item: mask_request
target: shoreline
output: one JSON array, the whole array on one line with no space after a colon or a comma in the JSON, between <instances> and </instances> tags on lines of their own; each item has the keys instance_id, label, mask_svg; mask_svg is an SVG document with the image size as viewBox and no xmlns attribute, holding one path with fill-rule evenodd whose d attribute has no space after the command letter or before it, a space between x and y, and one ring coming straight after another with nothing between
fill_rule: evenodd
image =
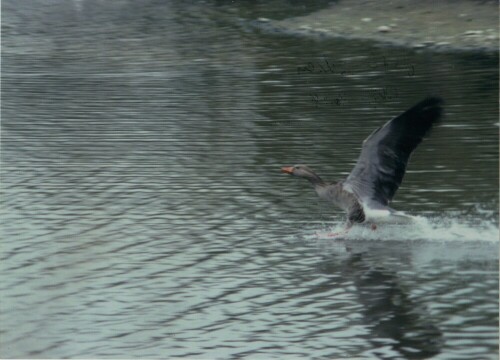
<instances>
[{"instance_id":1,"label":"shoreline","mask_svg":"<svg viewBox=\"0 0 500 360\"><path fill-rule=\"evenodd\" d=\"M472 51L492 53L498 53L499 47L498 20L498 2L478 2L467 0L453 2L449 0L437 2L426 0L416 3L411 0L399 0L396 6L374 1L352 0L342 0L326 8L307 15L278 20L260 18L252 22L256 28L266 32L286 34L321 39L331 39L335 38L374 41L387 45L400 46L415 49L426 49L436 51Z\"/></svg>"}]
</instances>

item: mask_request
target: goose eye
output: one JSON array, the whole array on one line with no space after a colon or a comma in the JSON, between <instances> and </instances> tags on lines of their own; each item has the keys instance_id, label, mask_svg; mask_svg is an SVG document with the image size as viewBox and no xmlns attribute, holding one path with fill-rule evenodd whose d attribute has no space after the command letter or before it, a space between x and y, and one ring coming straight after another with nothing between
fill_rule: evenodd
<instances>
[{"instance_id":1,"label":"goose eye","mask_svg":"<svg viewBox=\"0 0 500 360\"><path fill-rule=\"evenodd\" d=\"M296 170L300 169L300 166L296 166L295 169L298 169Z\"/></svg>"}]
</instances>

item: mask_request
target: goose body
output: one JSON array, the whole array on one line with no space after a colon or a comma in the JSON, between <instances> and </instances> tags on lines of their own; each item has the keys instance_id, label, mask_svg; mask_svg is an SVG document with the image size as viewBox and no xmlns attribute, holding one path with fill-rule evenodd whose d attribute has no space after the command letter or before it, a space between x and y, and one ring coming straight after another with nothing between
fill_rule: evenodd
<instances>
[{"instance_id":1,"label":"goose body","mask_svg":"<svg viewBox=\"0 0 500 360\"><path fill-rule=\"evenodd\" d=\"M435 124L440 120L442 113L442 99L435 97L428 97L374 131L364 140L361 152L355 166L345 180L337 183L325 183L308 165L298 165L280 168L282 172L309 180L319 197L330 202L347 212L347 228L356 223L363 223L374 214L384 214L404 218L402 214L390 208L389 204L402 182L410 156Z\"/></svg>"}]
</instances>

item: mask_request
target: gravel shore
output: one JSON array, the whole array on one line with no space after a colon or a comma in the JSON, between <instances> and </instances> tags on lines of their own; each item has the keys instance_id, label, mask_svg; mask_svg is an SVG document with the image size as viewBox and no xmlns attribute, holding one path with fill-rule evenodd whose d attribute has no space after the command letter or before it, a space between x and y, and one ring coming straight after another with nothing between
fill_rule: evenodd
<instances>
[{"instance_id":1,"label":"gravel shore","mask_svg":"<svg viewBox=\"0 0 500 360\"><path fill-rule=\"evenodd\" d=\"M263 18L258 19L255 25L264 30L283 32L306 36L319 37L334 37L373 40L396 45L408 46L414 48L426 48L438 50L467 50L497 52L499 43L498 22L499 10L497 1L476 1L470 0L448 1L433 1L427 0L417 1L409 0L387 1L382 2L367 0L341 0L324 9L305 16L294 17L282 20L274 20Z\"/></svg>"}]
</instances>

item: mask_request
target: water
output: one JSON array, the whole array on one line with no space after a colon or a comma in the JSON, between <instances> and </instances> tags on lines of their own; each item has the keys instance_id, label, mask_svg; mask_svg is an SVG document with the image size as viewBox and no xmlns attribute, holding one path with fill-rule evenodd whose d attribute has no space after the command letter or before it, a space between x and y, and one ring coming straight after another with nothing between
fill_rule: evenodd
<instances>
[{"instance_id":1,"label":"water","mask_svg":"<svg viewBox=\"0 0 500 360\"><path fill-rule=\"evenodd\" d=\"M253 31L248 20L260 16L287 16L281 2L255 8L223 3L98 2L92 1L3 1L2 24L2 139L1 357L174 358L383 358L490 359L498 358L498 57L489 55L417 53L399 48L380 48L368 42L311 40ZM399 228L356 229L344 240L320 235L343 228L343 214L318 200L308 184L279 173L280 166L307 162L325 178L340 179L347 175L355 161L363 139L376 127L431 92L446 99L446 117L415 153L393 206L421 218L418 224ZM325 58L339 69L324 73L305 70L309 64L324 64Z\"/></svg>"}]
</instances>

